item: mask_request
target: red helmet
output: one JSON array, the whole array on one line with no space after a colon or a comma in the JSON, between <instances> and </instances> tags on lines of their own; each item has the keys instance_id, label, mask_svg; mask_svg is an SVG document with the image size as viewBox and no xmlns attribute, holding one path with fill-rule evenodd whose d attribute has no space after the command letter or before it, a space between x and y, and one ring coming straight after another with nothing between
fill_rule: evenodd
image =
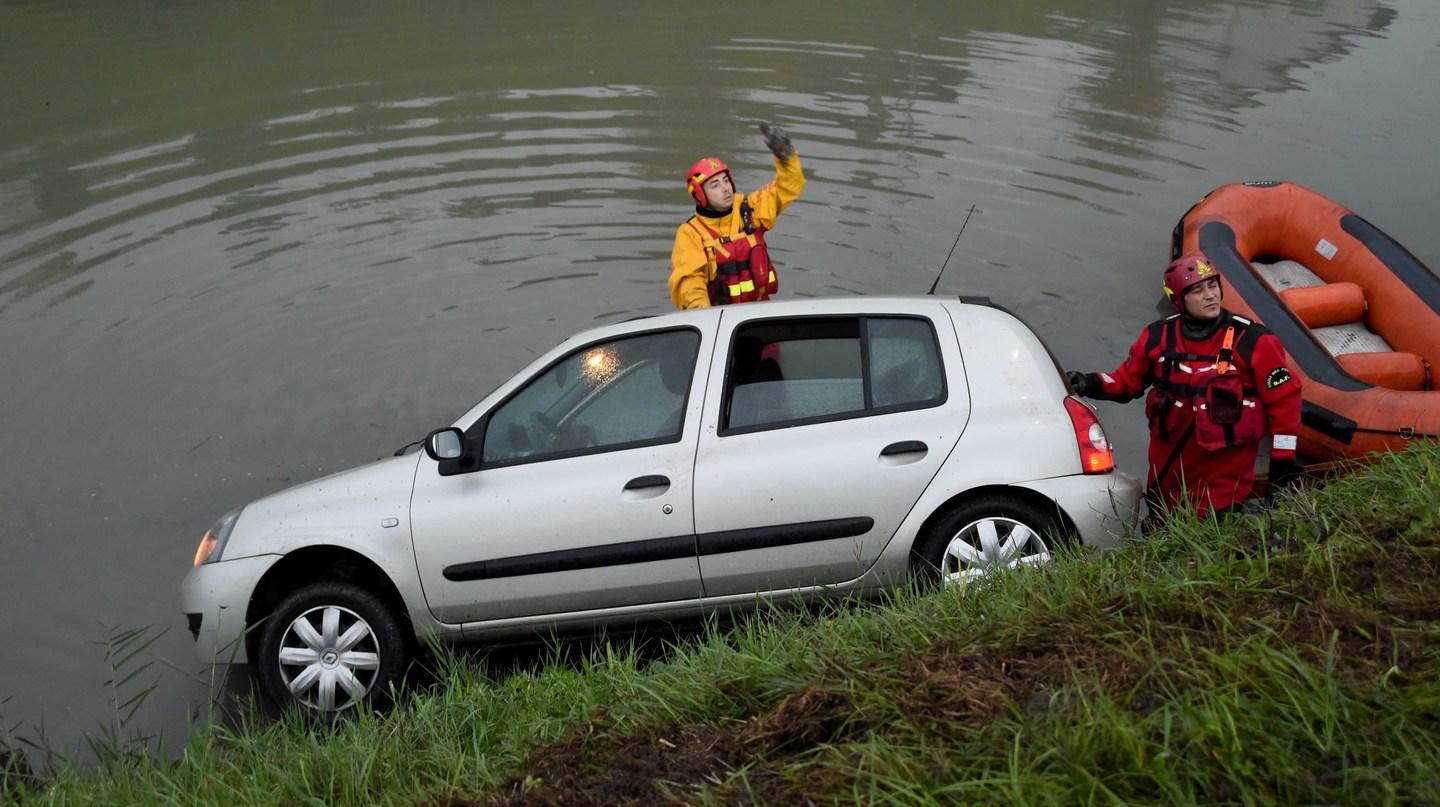
<instances>
[{"instance_id":1,"label":"red helmet","mask_svg":"<svg viewBox=\"0 0 1440 807\"><path fill-rule=\"evenodd\" d=\"M708 180L717 174L724 173L734 188L734 184L727 165L722 160L712 157L704 157L693 164L687 174L687 184L690 194L697 204L703 207L708 206L702 186Z\"/></svg>"},{"instance_id":2,"label":"red helmet","mask_svg":"<svg viewBox=\"0 0 1440 807\"><path fill-rule=\"evenodd\" d=\"M1220 277L1215 266L1201 251L1188 253L1173 261L1164 269L1163 280L1164 293L1178 311L1184 312L1183 297L1186 290L1192 286L1209 279Z\"/></svg>"}]
</instances>

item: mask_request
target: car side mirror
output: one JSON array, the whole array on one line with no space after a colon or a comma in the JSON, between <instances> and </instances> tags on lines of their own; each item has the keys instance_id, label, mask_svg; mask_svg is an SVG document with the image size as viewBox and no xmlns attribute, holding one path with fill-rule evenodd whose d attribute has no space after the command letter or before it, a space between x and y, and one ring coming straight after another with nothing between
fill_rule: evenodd
<instances>
[{"instance_id":1,"label":"car side mirror","mask_svg":"<svg viewBox=\"0 0 1440 807\"><path fill-rule=\"evenodd\" d=\"M434 461L459 460L464 454L464 439L463 434L458 428L448 427L433 431L425 438L424 445L426 454Z\"/></svg>"},{"instance_id":2,"label":"car side mirror","mask_svg":"<svg viewBox=\"0 0 1440 807\"><path fill-rule=\"evenodd\" d=\"M425 453L436 462L439 476L451 476L471 473L480 469L479 459L482 454L483 440L469 440L459 428L449 427L436 430L427 435L424 444ZM486 421L482 421L476 426L483 435Z\"/></svg>"}]
</instances>

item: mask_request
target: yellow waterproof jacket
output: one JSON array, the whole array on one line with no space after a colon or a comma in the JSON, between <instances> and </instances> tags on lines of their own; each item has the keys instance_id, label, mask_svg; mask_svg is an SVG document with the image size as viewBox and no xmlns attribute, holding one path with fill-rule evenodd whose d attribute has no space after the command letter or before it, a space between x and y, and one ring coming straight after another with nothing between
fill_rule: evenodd
<instances>
[{"instance_id":1,"label":"yellow waterproof jacket","mask_svg":"<svg viewBox=\"0 0 1440 807\"><path fill-rule=\"evenodd\" d=\"M678 228L672 253L672 270L668 280L671 298L679 309L710 307L707 284L716 276L716 264L707 255L699 231L683 222ZM792 155L788 161L775 160L776 172L774 180L745 197L751 209L754 223L769 230L780 213L799 196L806 182L798 155ZM727 214L717 219L695 214L697 221L721 235L734 237L744 233L738 197Z\"/></svg>"}]
</instances>

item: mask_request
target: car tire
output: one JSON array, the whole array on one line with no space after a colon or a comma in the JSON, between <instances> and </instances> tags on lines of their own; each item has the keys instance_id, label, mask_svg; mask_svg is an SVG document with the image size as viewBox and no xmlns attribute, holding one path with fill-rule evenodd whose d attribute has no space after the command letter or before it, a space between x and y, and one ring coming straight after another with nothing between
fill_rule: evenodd
<instances>
[{"instance_id":1,"label":"car tire","mask_svg":"<svg viewBox=\"0 0 1440 807\"><path fill-rule=\"evenodd\" d=\"M963 585L983 577L997 568L1048 563L1058 547L1072 539L1057 508L1042 509L1018 498L990 495L961 503L943 516L917 541L911 557L912 573L922 585Z\"/></svg>"},{"instance_id":2,"label":"car tire","mask_svg":"<svg viewBox=\"0 0 1440 807\"><path fill-rule=\"evenodd\" d=\"M392 610L371 593L347 582L328 580L310 584L293 592L277 605L261 629L255 668L262 691L280 710L294 707L321 717L335 716L366 700L378 706L387 703L392 686L399 681L409 662L410 650L404 633Z\"/></svg>"}]
</instances>

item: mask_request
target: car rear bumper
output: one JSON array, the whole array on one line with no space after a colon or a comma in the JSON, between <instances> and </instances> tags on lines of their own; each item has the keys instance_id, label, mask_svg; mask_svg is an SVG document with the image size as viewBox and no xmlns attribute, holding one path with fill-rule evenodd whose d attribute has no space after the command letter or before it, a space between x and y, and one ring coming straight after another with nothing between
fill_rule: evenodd
<instances>
[{"instance_id":1,"label":"car rear bumper","mask_svg":"<svg viewBox=\"0 0 1440 807\"><path fill-rule=\"evenodd\" d=\"M1084 545L1102 549L1114 549L1119 547L1128 529L1134 525L1138 517L1142 493L1141 485L1134 477L1119 471L1106 474L1066 476L1027 482L1018 486L1033 490L1053 500L1070 519Z\"/></svg>"},{"instance_id":2,"label":"car rear bumper","mask_svg":"<svg viewBox=\"0 0 1440 807\"><path fill-rule=\"evenodd\" d=\"M244 636L246 612L254 587L267 570L280 559L280 555L261 555L207 564L191 569L181 584L181 605L191 632L195 639L197 658L203 663L247 663Z\"/></svg>"}]
</instances>

